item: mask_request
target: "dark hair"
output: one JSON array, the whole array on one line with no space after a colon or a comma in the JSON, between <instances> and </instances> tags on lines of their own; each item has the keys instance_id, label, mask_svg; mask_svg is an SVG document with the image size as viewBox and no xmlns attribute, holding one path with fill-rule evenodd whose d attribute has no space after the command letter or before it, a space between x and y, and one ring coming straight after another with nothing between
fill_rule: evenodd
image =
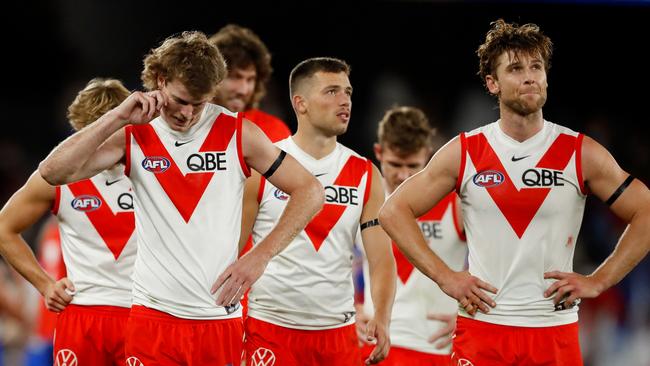
<instances>
[{"instance_id":1,"label":"dark hair","mask_svg":"<svg viewBox=\"0 0 650 366\"><path fill-rule=\"evenodd\" d=\"M223 57L217 48L209 43L205 34L197 31L184 32L179 36L168 37L159 47L151 50L144 60L144 69L141 76L144 85L147 90L158 90L157 80L160 75L168 82L178 79L193 97L201 97L214 94L217 84L223 80L226 74L226 67Z\"/></svg>"},{"instance_id":2,"label":"dark hair","mask_svg":"<svg viewBox=\"0 0 650 366\"><path fill-rule=\"evenodd\" d=\"M256 79L255 88L250 105L247 105L245 109L255 108L266 93L266 85L270 77L273 70L271 64L271 55L266 46L256 34L250 29L233 24L229 24L222 28L216 33L209 38L210 43L216 46L222 54L229 70L237 69L244 69L254 65L256 73Z\"/></svg>"},{"instance_id":3,"label":"dark hair","mask_svg":"<svg viewBox=\"0 0 650 366\"><path fill-rule=\"evenodd\" d=\"M436 131L430 125L428 119L422 110L414 107L404 106L397 106L388 110L380 122L377 131L377 136L379 144L394 150L400 155L409 155L417 152L424 148L431 149L433 144L433 137Z\"/></svg>"},{"instance_id":4,"label":"dark hair","mask_svg":"<svg viewBox=\"0 0 650 366\"><path fill-rule=\"evenodd\" d=\"M338 73L344 72L349 76L351 70L349 65L344 61L336 58L324 57L319 57L317 58L311 58L303 61L294 67L290 74L289 83L290 91L290 95L293 96L298 85L304 80L311 77L317 72Z\"/></svg>"},{"instance_id":5,"label":"dark hair","mask_svg":"<svg viewBox=\"0 0 650 366\"><path fill-rule=\"evenodd\" d=\"M516 53L525 53L531 55L540 56L544 62L544 66L547 73L551 66L552 43L549 37L543 34L538 26L530 23L520 26L515 23L506 23L503 19L499 19L491 23L491 28L486 35L485 42L478 47L477 54L479 58L479 69L478 74L484 83L487 75L494 75L498 57L504 52L513 51Z\"/></svg>"}]
</instances>

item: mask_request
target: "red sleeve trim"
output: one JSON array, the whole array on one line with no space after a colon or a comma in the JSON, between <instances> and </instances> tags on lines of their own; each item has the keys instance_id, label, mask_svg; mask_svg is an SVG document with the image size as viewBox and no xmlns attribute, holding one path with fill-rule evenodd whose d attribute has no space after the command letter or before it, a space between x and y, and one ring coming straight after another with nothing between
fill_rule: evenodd
<instances>
[{"instance_id":1,"label":"red sleeve trim","mask_svg":"<svg viewBox=\"0 0 650 366\"><path fill-rule=\"evenodd\" d=\"M461 144L461 158L459 170L455 189L457 194L460 194L460 190L463 179L464 172L466 163L467 147L467 143L465 133L462 133L459 135Z\"/></svg>"},{"instance_id":2,"label":"red sleeve trim","mask_svg":"<svg viewBox=\"0 0 650 366\"><path fill-rule=\"evenodd\" d=\"M263 197L264 190L265 186L266 179L263 177L261 177L261 178L258 191L257 200L258 204L260 204Z\"/></svg>"},{"instance_id":3,"label":"red sleeve trim","mask_svg":"<svg viewBox=\"0 0 650 366\"><path fill-rule=\"evenodd\" d=\"M580 190L583 195L587 195L587 190L584 184L583 176L582 171L582 144L584 135L580 133L577 137L576 142L575 154L576 158L575 160L576 166L576 171L577 179L579 184Z\"/></svg>"},{"instance_id":4,"label":"red sleeve trim","mask_svg":"<svg viewBox=\"0 0 650 366\"><path fill-rule=\"evenodd\" d=\"M61 191L60 193L61 187L59 186L55 186L55 197L53 203L52 209L51 210L52 214L56 216L58 213L60 202Z\"/></svg>"},{"instance_id":5,"label":"red sleeve trim","mask_svg":"<svg viewBox=\"0 0 650 366\"><path fill-rule=\"evenodd\" d=\"M458 204L457 203L457 197L459 197L455 194L451 194L451 198L450 196L451 202L452 214L454 226L458 235L459 239L463 241L466 241L466 236L464 232L461 228L459 221L458 223L457 208Z\"/></svg>"},{"instance_id":6,"label":"red sleeve trim","mask_svg":"<svg viewBox=\"0 0 650 366\"><path fill-rule=\"evenodd\" d=\"M124 172L125 176L129 177L130 176L131 154L131 143L132 127L133 126L129 125L125 127L125 165Z\"/></svg>"},{"instance_id":7,"label":"red sleeve trim","mask_svg":"<svg viewBox=\"0 0 650 366\"><path fill-rule=\"evenodd\" d=\"M236 124L236 136L237 152L241 168L243 172L246 177L250 177L251 173L249 168L245 162L242 149L242 123L243 115L240 111L237 115Z\"/></svg>"},{"instance_id":8,"label":"red sleeve trim","mask_svg":"<svg viewBox=\"0 0 650 366\"><path fill-rule=\"evenodd\" d=\"M366 163L367 177L366 186L364 194L363 204L365 205L369 199L370 195L370 192L372 188L373 167L372 162L368 159L366 159Z\"/></svg>"}]
</instances>

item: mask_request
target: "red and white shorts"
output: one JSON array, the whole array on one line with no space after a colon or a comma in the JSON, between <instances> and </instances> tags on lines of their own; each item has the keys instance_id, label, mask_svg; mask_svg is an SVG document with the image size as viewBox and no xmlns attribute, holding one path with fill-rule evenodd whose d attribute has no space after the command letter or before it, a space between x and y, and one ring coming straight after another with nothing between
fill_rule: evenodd
<instances>
[{"instance_id":1,"label":"red and white shorts","mask_svg":"<svg viewBox=\"0 0 650 366\"><path fill-rule=\"evenodd\" d=\"M54 349L54 365L102 366L125 365L125 358L124 347L125 343L124 330L126 326L130 309L116 306L86 306L70 304L59 314L55 330Z\"/></svg>"},{"instance_id":2,"label":"red and white shorts","mask_svg":"<svg viewBox=\"0 0 650 366\"><path fill-rule=\"evenodd\" d=\"M378 364L384 366L449 366L451 361L450 355L431 354L408 349L395 346L391 346L388 357ZM360 365L365 365L365 361L370 355L374 349L374 346L368 345L364 345L361 349L361 361Z\"/></svg>"},{"instance_id":3,"label":"red and white shorts","mask_svg":"<svg viewBox=\"0 0 650 366\"><path fill-rule=\"evenodd\" d=\"M354 324L334 329L320 330L307 330L293 329L279 326L250 317L245 320L245 330L246 334L245 347L247 366L318 366L325 365L348 366L359 366L360 352Z\"/></svg>"},{"instance_id":4,"label":"red and white shorts","mask_svg":"<svg viewBox=\"0 0 650 366\"><path fill-rule=\"evenodd\" d=\"M159 366L186 365L190 366L209 365L225 365L240 366L242 355L243 325L241 318L221 320L194 320L178 318L163 312L137 305L133 305L127 325L126 332L126 348L127 366Z\"/></svg>"},{"instance_id":5,"label":"red and white shorts","mask_svg":"<svg viewBox=\"0 0 650 366\"><path fill-rule=\"evenodd\" d=\"M501 325L483 322L459 316L453 342L452 357L453 365L481 366L502 365L536 365L579 366L583 365L579 344L578 329L578 323L557 326L543 327L521 327Z\"/></svg>"}]
</instances>

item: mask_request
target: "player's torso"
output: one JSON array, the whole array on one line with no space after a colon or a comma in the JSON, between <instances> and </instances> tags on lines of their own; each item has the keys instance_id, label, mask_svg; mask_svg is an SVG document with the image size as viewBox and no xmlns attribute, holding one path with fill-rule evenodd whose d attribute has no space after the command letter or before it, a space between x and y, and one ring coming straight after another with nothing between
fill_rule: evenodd
<instances>
[{"instance_id":1,"label":"player's torso","mask_svg":"<svg viewBox=\"0 0 650 366\"><path fill-rule=\"evenodd\" d=\"M552 299L543 299L543 292L553 281L543 279L544 272L553 270L571 271L573 254L584 208L585 198L580 165L582 136L564 127L545 121L542 130L524 142L518 142L503 133L497 121L462 136L464 168L458 184L469 248L469 271L500 290L494 298L498 306L488 314L477 314L476 319L499 324L529 326L543 326L565 324L577 320L576 309L554 313Z\"/></svg>"},{"instance_id":2,"label":"player's torso","mask_svg":"<svg viewBox=\"0 0 650 366\"><path fill-rule=\"evenodd\" d=\"M133 126L127 132L127 171L131 178L138 199L135 211L139 250L134 277L134 301L179 317L197 319L209 319L239 315L214 304L215 297L208 292L220 273L236 259L241 222L241 206L244 180L249 173L241 152L241 119L216 105L208 104L197 123L184 133L172 131L160 117L146 125Z\"/></svg>"},{"instance_id":3,"label":"player's torso","mask_svg":"<svg viewBox=\"0 0 650 366\"><path fill-rule=\"evenodd\" d=\"M353 245L367 193L368 174L371 166L368 160L339 144L331 154L319 160L314 159L296 146L291 137L276 144L295 158L322 183L325 189L326 202L323 208L287 248L270 262L264 274L253 287L249 296L250 314L265 321L294 328L313 329L335 328L349 324L354 318L352 272ZM261 192L259 210L252 239L257 243L269 233L279 218L287 204L287 195L266 181Z\"/></svg>"},{"instance_id":4,"label":"player's torso","mask_svg":"<svg viewBox=\"0 0 650 366\"><path fill-rule=\"evenodd\" d=\"M406 258L393 242L393 253L395 257L397 268L397 285L391 320L391 344L401 347L427 353L438 354L450 354L450 347L443 349L437 349L434 344L428 343L428 338L446 324L437 321L427 320L427 314L455 314L457 310L457 304L455 300L445 295L434 282L416 269ZM467 248L461 228L455 216L456 201L457 195L452 192L430 211L418 219L418 224L430 248L454 271L459 271L464 268L467 254ZM370 284L366 279L364 300L364 311L369 314L373 314L374 310L372 304L370 290ZM364 278L369 279L368 263L364 260Z\"/></svg>"},{"instance_id":5,"label":"player's torso","mask_svg":"<svg viewBox=\"0 0 650 366\"><path fill-rule=\"evenodd\" d=\"M62 253L64 258L68 277L74 284L77 292L71 303L81 305L106 305L130 307L131 303L132 274L137 248L134 229L134 198L130 182L123 174L122 167L116 167L111 170L103 172L92 178L63 186L57 187L57 197L54 212L58 218Z\"/></svg>"}]
</instances>

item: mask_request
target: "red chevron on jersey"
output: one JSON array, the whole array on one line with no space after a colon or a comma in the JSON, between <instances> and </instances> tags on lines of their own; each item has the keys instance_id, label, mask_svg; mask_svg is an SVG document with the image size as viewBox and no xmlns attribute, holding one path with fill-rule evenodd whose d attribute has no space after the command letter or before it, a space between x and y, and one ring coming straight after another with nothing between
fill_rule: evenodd
<instances>
[{"instance_id":1,"label":"red chevron on jersey","mask_svg":"<svg viewBox=\"0 0 650 366\"><path fill-rule=\"evenodd\" d=\"M322 209L305 228L306 233L312 242L317 251L318 251L323 242L343 214L347 206L343 205L332 204L326 203ZM367 166L367 160L354 156L350 156L346 163L333 184L335 186L358 187L364 174L368 171Z\"/></svg>"},{"instance_id":2,"label":"red chevron on jersey","mask_svg":"<svg viewBox=\"0 0 650 366\"><path fill-rule=\"evenodd\" d=\"M392 243L393 249L393 253L396 263L398 276L404 285L408 281L414 268L413 263L412 265L394 242ZM418 218L418 221L441 221L444 214L448 207L452 203L451 199L455 199L455 194L449 194L429 211L422 216Z\"/></svg>"},{"instance_id":3,"label":"red chevron on jersey","mask_svg":"<svg viewBox=\"0 0 650 366\"><path fill-rule=\"evenodd\" d=\"M135 228L134 212L120 212L115 214L107 204L102 204L95 210L85 212L91 223L112 253L117 260L132 234ZM91 180L89 179L67 185L74 196L77 197L84 195L94 195L104 202L106 202Z\"/></svg>"},{"instance_id":4,"label":"red chevron on jersey","mask_svg":"<svg viewBox=\"0 0 650 366\"><path fill-rule=\"evenodd\" d=\"M156 156L164 157L170 161L170 167L165 171L154 174L160 184L185 221L188 223L214 173L210 172L202 172L183 175L151 125L133 125L133 135L145 156L150 157ZM236 118L221 113L217 118L207 136L199 151L225 151L236 130Z\"/></svg>"},{"instance_id":5,"label":"red chevron on jersey","mask_svg":"<svg viewBox=\"0 0 650 366\"><path fill-rule=\"evenodd\" d=\"M524 188L517 190L501 162L484 135L480 134L467 137L467 150L477 172L481 172L489 170L496 170L504 174L504 182L499 185L485 188L520 239L550 191L550 188ZM565 134L560 134L539 161L536 167L558 170L564 170L576 148L576 137Z\"/></svg>"}]
</instances>

